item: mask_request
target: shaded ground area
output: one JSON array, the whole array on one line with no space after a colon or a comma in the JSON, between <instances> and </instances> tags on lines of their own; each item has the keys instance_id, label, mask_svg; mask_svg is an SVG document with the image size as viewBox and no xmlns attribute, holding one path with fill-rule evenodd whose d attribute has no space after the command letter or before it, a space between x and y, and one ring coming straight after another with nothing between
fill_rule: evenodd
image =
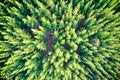
<instances>
[{"instance_id":1,"label":"shaded ground area","mask_svg":"<svg viewBox=\"0 0 120 80\"><path fill-rule=\"evenodd\" d=\"M78 22L77 26L75 30L76 34L84 25L85 21L87 18L87 16L85 16L85 18Z\"/></svg>"},{"instance_id":2,"label":"shaded ground area","mask_svg":"<svg viewBox=\"0 0 120 80\"><path fill-rule=\"evenodd\" d=\"M44 40L47 44L47 48L46 49L43 53L43 56L46 56L47 55L49 51L53 51L53 45L55 41L55 39L53 37L53 33L50 31L48 31L47 35L46 35Z\"/></svg>"}]
</instances>

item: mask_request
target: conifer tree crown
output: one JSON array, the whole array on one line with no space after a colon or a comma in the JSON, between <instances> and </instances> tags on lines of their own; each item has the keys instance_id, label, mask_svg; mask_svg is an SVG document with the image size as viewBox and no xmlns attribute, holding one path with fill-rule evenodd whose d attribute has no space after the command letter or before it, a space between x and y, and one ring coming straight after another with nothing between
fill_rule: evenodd
<instances>
[{"instance_id":1,"label":"conifer tree crown","mask_svg":"<svg viewBox=\"0 0 120 80\"><path fill-rule=\"evenodd\" d=\"M120 12L118 11L120 2L119 0L6 0L4 1L0 1L0 72L1 78L5 78L8 80L107 80L111 79L112 80L116 80L120 79Z\"/></svg>"}]
</instances>

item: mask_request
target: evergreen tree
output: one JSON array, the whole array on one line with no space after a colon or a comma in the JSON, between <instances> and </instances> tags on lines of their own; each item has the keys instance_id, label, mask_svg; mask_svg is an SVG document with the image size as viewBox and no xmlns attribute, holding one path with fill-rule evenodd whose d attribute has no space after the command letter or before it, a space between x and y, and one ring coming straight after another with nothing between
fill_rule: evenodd
<instances>
[{"instance_id":1,"label":"evergreen tree","mask_svg":"<svg viewBox=\"0 0 120 80\"><path fill-rule=\"evenodd\" d=\"M4 1L0 1L0 72L1 78L5 78L8 80L110 80L116 80L120 79L120 15L119 8L120 0L6 0Z\"/></svg>"}]
</instances>

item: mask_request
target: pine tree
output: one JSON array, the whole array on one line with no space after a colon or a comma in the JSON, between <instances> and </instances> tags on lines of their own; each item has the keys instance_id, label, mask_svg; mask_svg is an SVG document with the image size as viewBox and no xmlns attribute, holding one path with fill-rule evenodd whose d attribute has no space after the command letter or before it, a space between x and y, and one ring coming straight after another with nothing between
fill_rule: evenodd
<instances>
[{"instance_id":1,"label":"pine tree","mask_svg":"<svg viewBox=\"0 0 120 80\"><path fill-rule=\"evenodd\" d=\"M116 80L120 79L120 21L120 15L119 8L120 0L6 0L0 2L0 72L1 78L4 78L8 80L107 80L111 79L112 80Z\"/></svg>"}]
</instances>

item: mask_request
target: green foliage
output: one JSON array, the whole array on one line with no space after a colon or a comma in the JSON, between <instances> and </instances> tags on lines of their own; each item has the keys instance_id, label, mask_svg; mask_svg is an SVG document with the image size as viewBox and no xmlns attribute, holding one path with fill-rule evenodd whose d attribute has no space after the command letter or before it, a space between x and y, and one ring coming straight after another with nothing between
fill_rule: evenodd
<instances>
[{"instance_id":1,"label":"green foliage","mask_svg":"<svg viewBox=\"0 0 120 80\"><path fill-rule=\"evenodd\" d=\"M4 1L0 1L0 72L1 78L5 78L8 80L110 80L116 80L120 79L120 21L120 13L118 10L120 1L116 0L6 0Z\"/></svg>"}]
</instances>

